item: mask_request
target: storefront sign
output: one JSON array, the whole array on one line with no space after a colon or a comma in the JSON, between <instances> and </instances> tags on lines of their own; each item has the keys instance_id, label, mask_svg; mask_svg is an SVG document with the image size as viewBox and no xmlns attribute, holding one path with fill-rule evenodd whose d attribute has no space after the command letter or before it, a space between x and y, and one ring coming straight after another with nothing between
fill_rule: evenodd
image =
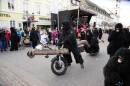
<instances>
[{"instance_id":1,"label":"storefront sign","mask_svg":"<svg viewBox=\"0 0 130 86\"><path fill-rule=\"evenodd\" d=\"M6 14L0 13L0 17L11 17L10 14Z\"/></svg>"},{"instance_id":2,"label":"storefront sign","mask_svg":"<svg viewBox=\"0 0 130 86\"><path fill-rule=\"evenodd\" d=\"M39 20L50 20L50 18L45 18L39 17Z\"/></svg>"}]
</instances>

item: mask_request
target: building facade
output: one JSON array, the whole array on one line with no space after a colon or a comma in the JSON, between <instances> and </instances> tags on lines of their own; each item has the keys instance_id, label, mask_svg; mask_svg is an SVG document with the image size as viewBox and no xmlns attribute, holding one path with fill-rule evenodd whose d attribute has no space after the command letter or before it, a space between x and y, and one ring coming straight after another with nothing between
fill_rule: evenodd
<instances>
[{"instance_id":1,"label":"building facade","mask_svg":"<svg viewBox=\"0 0 130 86\"><path fill-rule=\"evenodd\" d=\"M42 29L42 28L45 29L51 26L51 8L52 0L0 0L0 27L5 27L9 28L11 27L22 28L25 26L31 27L29 28L36 27ZM62 8L67 7L70 5L70 0L58 0L58 9Z\"/></svg>"},{"instance_id":2,"label":"building facade","mask_svg":"<svg viewBox=\"0 0 130 86\"><path fill-rule=\"evenodd\" d=\"M89 0L86 0L87 5L88 5L87 9L91 10L98 14L97 16L92 16L90 23L91 26L93 27L102 28L106 29L109 28L110 24L111 23L113 19L110 15L110 14L105 11L105 10L94 3Z\"/></svg>"},{"instance_id":3,"label":"building facade","mask_svg":"<svg viewBox=\"0 0 130 86\"><path fill-rule=\"evenodd\" d=\"M115 24L119 22L118 21L119 16L115 13L114 14L111 10L104 6L103 8L106 12L110 14L110 15L113 19L111 23L112 24L112 28L114 28Z\"/></svg>"}]
</instances>

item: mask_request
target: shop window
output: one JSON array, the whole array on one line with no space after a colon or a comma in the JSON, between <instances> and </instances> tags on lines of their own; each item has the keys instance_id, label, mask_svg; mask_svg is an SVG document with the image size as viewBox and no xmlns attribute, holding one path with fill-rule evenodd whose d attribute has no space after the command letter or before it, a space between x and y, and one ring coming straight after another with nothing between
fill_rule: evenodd
<instances>
[{"instance_id":1,"label":"shop window","mask_svg":"<svg viewBox=\"0 0 130 86\"><path fill-rule=\"evenodd\" d=\"M21 23L19 23L19 27L21 27Z\"/></svg>"},{"instance_id":2,"label":"shop window","mask_svg":"<svg viewBox=\"0 0 130 86\"><path fill-rule=\"evenodd\" d=\"M23 2L23 12L24 14L28 14L28 3L27 2Z\"/></svg>"},{"instance_id":3,"label":"shop window","mask_svg":"<svg viewBox=\"0 0 130 86\"><path fill-rule=\"evenodd\" d=\"M11 11L15 11L15 0L8 0L7 5L8 3L8 10Z\"/></svg>"},{"instance_id":4,"label":"shop window","mask_svg":"<svg viewBox=\"0 0 130 86\"><path fill-rule=\"evenodd\" d=\"M50 15L50 7L48 5L46 8L46 14L49 15Z\"/></svg>"},{"instance_id":5,"label":"shop window","mask_svg":"<svg viewBox=\"0 0 130 86\"><path fill-rule=\"evenodd\" d=\"M37 14L41 15L40 14L40 5L37 4L36 7Z\"/></svg>"},{"instance_id":6,"label":"shop window","mask_svg":"<svg viewBox=\"0 0 130 86\"><path fill-rule=\"evenodd\" d=\"M10 27L15 27L15 21L11 20L10 23Z\"/></svg>"},{"instance_id":7,"label":"shop window","mask_svg":"<svg viewBox=\"0 0 130 86\"><path fill-rule=\"evenodd\" d=\"M76 0L72 0L71 2L72 4L76 4Z\"/></svg>"}]
</instances>

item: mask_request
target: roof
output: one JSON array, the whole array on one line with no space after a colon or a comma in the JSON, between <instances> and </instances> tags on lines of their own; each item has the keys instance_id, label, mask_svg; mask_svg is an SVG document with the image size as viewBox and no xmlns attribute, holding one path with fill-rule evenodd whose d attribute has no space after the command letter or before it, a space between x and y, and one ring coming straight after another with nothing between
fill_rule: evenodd
<instances>
[{"instance_id":1,"label":"roof","mask_svg":"<svg viewBox=\"0 0 130 86\"><path fill-rule=\"evenodd\" d=\"M77 10L79 9L79 15L82 16L91 15L96 16L98 15L94 12L81 6L72 6L67 8L61 9L59 11L72 10L72 14L73 16L77 16L78 12Z\"/></svg>"},{"instance_id":2,"label":"roof","mask_svg":"<svg viewBox=\"0 0 130 86\"><path fill-rule=\"evenodd\" d=\"M102 8L97 5L89 0L86 0L86 2L90 8L95 10L97 10L93 8L95 7L104 12L108 14L107 15L109 15L109 17L110 17L109 13L108 13ZM103 14L105 13L100 12Z\"/></svg>"}]
</instances>

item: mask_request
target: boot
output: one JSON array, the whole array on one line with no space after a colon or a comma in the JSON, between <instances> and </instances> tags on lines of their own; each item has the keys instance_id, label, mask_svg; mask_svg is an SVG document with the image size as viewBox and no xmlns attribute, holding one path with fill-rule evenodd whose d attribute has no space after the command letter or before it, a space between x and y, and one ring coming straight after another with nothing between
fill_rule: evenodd
<instances>
[{"instance_id":1,"label":"boot","mask_svg":"<svg viewBox=\"0 0 130 86\"><path fill-rule=\"evenodd\" d=\"M80 63L81 68L84 69L84 67L83 63Z\"/></svg>"}]
</instances>

